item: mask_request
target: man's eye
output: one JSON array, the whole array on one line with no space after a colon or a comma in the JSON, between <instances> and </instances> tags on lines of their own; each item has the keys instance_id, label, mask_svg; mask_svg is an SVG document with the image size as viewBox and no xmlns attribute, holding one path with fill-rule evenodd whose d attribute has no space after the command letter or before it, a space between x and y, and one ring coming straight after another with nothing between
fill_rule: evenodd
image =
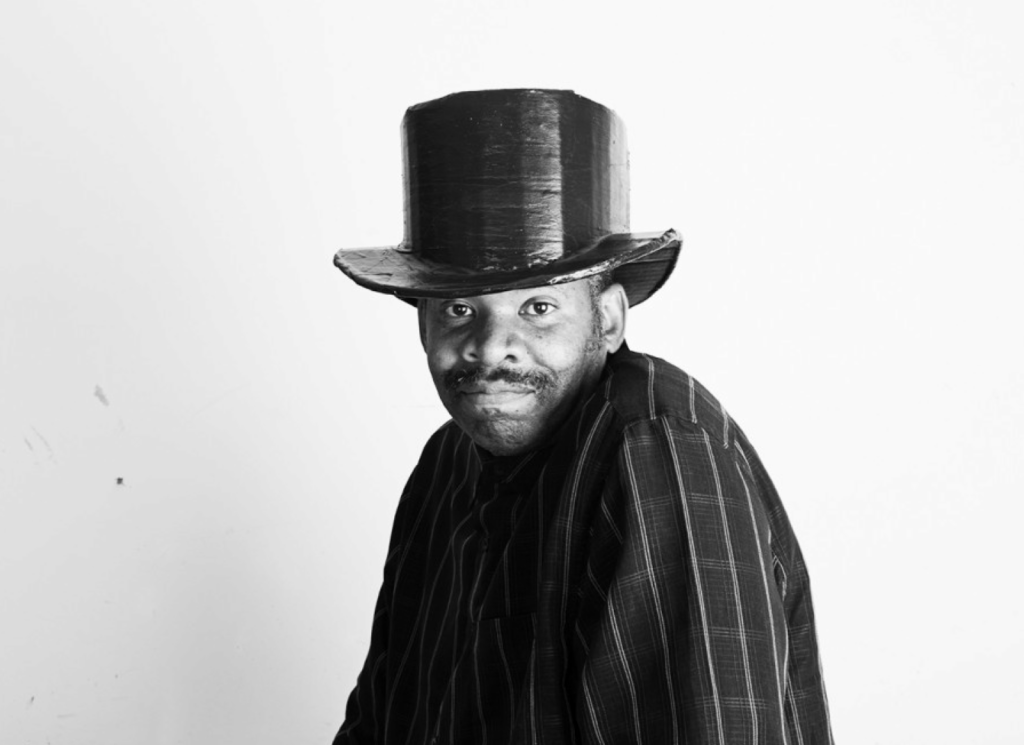
<instances>
[{"instance_id":1,"label":"man's eye","mask_svg":"<svg viewBox=\"0 0 1024 745\"><path fill-rule=\"evenodd\" d=\"M544 301L535 301L527 304L525 311L526 315L536 315L541 316L549 314L556 308L552 303Z\"/></svg>"},{"instance_id":2,"label":"man's eye","mask_svg":"<svg viewBox=\"0 0 1024 745\"><path fill-rule=\"evenodd\" d=\"M471 315L472 311L469 305L458 303L455 303L445 306L444 311L445 315L452 318L462 318Z\"/></svg>"}]
</instances>

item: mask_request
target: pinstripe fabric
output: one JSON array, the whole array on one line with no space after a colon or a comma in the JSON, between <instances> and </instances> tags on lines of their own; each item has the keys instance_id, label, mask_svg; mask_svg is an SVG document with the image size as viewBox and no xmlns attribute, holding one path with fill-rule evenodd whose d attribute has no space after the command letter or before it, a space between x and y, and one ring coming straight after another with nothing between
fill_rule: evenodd
<instances>
[{"instance_id":1,"label":"pinstripe fabric","mask_svg":"<svg viewBox=\"0 0 1024 745\"><path fill-rule=\"evenodd\" d=\"M796 539L773 485L741 429L699 383L666 362L625 349L610 358L598 390L577 409L548 447L517 458L496 458L478 450L452 421L430 439L399 503L372 632L371 648L335 743L611 744L616 743L681 743L818 745L831 742L826 698L821 677L807 574Z\"/></svg>"}]
</instances>

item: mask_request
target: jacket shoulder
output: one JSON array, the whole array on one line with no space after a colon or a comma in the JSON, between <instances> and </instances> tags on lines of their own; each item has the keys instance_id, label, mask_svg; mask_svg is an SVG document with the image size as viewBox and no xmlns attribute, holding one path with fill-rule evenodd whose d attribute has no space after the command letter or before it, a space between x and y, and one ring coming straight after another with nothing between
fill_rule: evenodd
<instances>
[{"instance_id":1,"label":"jacket shoulder","mask_svg":"<svg viewBox=\"0 0 1024 745\"><path fill-rule=\"evenodd\" d=\"M462 473L477 467L477 459L470 439L453 420L448 420L430 436L423 448L417 463L410 476L400 501L404 501L412 495L432 492L434 483L439 473Z\"/></svg>"},{"instance_id":2,"label":"jacket shoulder","mask_svg":"<svg viewBox=\"0 0 1024 745\"><path fill-rule=\"evenodd\" d=\"M605 397L627 426L638 421L669 417L720 437L726 445L734 434L735 425L723 406L713 394L695 378L676 366L656 356L624 349L609 357L608 370L604 383Z\"/></svg>"}]
</instances>

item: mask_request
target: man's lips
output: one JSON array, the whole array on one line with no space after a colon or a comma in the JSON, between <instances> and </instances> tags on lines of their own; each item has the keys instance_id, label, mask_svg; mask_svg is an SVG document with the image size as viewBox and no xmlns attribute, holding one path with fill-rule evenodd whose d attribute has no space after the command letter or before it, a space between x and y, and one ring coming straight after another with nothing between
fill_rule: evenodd
<instances>
[{"instance_id":1,"label":"man's lips","mask_svg":"<svg viewBox=\"0 0 1024 745\"><path fill-rule=\"evenodd\" d=\"M457 387L457 396L467 403L475 407L490 408L502 408L506 406L513 406L535 392L531 387L525 386L495 385L484 385L476 384Z\"/></svg>"},{"instance_id":2,"label":"man's lips","mask_svg":"<svg viewBox=\"0 0 1024 745\"><path fill-rule=\"evenodd\" d=\"M486 386L472 385L470 386L460 386L457 390L458 394L470 400L480 403L495 403L510 402L535 392L532 388L523 386Z\"/></svg>"},{"instance_id":3,"label":"man's lips","mask_svg":"<svg viewBox=\"0 0 1024 745\"><path fill-rule=\"evenodd\" d=\"M493 385L478 384L465 384L457 387L458 392L469 395L490 395L513 394L521 394L533 392L533 387L522 385L513 385L505 384Z\"/></svg>"}]
</instances>

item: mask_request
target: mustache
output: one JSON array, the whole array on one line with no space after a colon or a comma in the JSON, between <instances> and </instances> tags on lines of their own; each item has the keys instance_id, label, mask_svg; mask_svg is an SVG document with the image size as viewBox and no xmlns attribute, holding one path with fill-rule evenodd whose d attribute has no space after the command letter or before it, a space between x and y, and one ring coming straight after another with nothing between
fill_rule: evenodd
<instances>
[{"instance_id":1,"label":"mustache","mask_svg":"<svg viewBox=\"0 0 1024 745\"><path fill-rule=\"evenodd\" d=\"M447 391L452 392L462 385L471 385L479 383L491 383L504 382L514 385L527 386L539 391L551 385L553 381L551 375L535 370L529 370L523 371L501 367L488 369L478 365L478 367L447 370L442 376L442 383Z\"/></svg>"}]
</instances>

